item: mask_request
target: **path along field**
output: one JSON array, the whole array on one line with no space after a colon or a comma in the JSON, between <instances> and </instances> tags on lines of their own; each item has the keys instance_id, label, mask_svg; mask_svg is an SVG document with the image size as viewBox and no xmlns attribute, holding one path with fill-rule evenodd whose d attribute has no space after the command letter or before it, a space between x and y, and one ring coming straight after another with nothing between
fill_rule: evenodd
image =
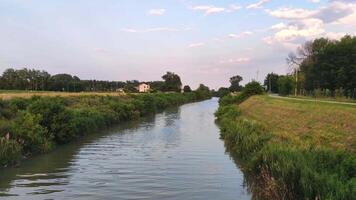
<instances>
[{"instance_id":1,"label":"path along field","mask_svg":"<svg viewBox=\"0 0 356 200\"><path fill-rule=\"evenodd\" d=\"M356 104L305 100L289 98L279 98L267 96L253 96L238 106L242 112L242 116L259 122L275 135L274 140L279 140L284 142L288 142L297 146L303 146L307 147L311 145L335 148L341 150L351 151L356 154Z\"/></svg>"}]
</instances>

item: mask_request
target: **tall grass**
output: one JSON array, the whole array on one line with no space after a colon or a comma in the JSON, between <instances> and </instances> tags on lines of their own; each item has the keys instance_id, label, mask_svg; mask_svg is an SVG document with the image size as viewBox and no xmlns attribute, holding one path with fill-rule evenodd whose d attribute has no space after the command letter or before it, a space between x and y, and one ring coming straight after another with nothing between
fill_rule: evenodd
<instances>
[{"instance_id":1,"label":"tall grass","mask_svg":"<svg viewBox=\"0 0 356 200\"><path fill-rule=\"evenodd\" d=\"M350 152L332 149L328 147L310 147L306 148L288 141L277 140L271 132L259 122L247 119L241 113L237 105L233 104L221 105L216 113L221 130L221 135L225 142L228 150L238 161L242 166L247 178L248 183L251 187L255 199L343 199L353 199L356 195L356 156Z\"/></svg>"}]
</instances>

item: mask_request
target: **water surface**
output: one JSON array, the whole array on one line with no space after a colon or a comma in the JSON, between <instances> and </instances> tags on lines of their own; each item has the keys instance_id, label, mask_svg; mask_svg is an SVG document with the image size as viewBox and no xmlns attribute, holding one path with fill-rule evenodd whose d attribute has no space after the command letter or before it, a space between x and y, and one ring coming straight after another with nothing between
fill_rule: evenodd
<instances>
[{"instance_id":1,"label":"water surface","mask_svg":"<svg viewBox=\"0 0 356 200\"><path fill-rule=\"evenodd\" d=\"M13 199L118 199L180 199L225 200L236 199L243 200L251 198L244 185L243 173L237 168L233 161L225 151L223 141L219 140L219 130L214 121L214 113L218 106L217 99L184 105L178 108L171 108L162 113L133 122L126 123L101 133L96 133L84 138L77 142L59 148L53 152L24 161L19 168L12 168L0 170L0 198Z\"/></svg>"}]
</instances>

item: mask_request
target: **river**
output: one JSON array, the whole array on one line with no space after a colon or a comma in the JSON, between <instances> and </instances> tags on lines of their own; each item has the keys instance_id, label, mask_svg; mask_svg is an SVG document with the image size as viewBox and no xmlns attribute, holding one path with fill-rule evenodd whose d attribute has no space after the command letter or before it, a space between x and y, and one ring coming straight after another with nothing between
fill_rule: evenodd
<instances>
[{"instance_id":1,"label":"river","mask_svg":"<svg viewBox=\"0 0 356 200\"><path fill-rule=\"evenodd\" d=\"M230 157L225 151L224 143L219 138L219 129L214 122L214 113L218 106L217 98L206 101L188 104L175 108L171 108L161 113L143 118L138 121L123 123L116 127L83 138L79 141L60 147L50 153L32 158L22 162L20 167L3 169L0 170L0 199L81 199L85 200L96 199L149 199L153 200L166 199L188 200L192 199L213 200L227 200L236 199L241 200L252 199L244 183L244 176Z\"/></svg>"}]
</instances>

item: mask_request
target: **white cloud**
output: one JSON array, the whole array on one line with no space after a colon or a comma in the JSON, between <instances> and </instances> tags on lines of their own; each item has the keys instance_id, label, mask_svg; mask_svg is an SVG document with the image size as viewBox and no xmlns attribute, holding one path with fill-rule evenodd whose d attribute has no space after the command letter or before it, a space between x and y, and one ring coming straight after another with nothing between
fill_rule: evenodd
<instances>
[{"instance_id":1,"label":"white cloud","mask_svg":"<svg viewBox=\"0 0 356 200\"><path fill-rule=\"evenodd\" d=\"M309 0L310 2L315 3L320 3L320 0Z\"/></svg>"},{"instance_id":2,"label":"white cloud","mask_svg":"<svg viewBox=\"0 0 356 200\"><path fill-rule=\"evenodd\" d=\"M286 24L282 22L283 23L279 23L272 26L271 27L272 30L278 30L282 29L287 28L287 25Z\"/></svg>"},{"instance_id":3,"label":"white cloud","mask_svg":"<svg viewBox=\"0 0 356 200\"><path fill-rule=\"evenodd\" d=\"M189 44L188 47L189 48L193 48L200 47L205 45L205 43L191 43L193 44Z\"/></svg>"},{"instance_id":4,"label":"white cloud","mask_svg":"<svg viewBox=\"0 0 356 200\"><path fill-rule=\"evenodd\" d=\"M313 10L295 8L281 8L274 10L266 10L270 15L281 19L287 20L287 22L281 22L270 27L270 30L275 31L274 35L263 38L263 41L268 44L280 43L292 46L297 42L299 43L306 40L311 40L320 37L327 37L331 39L338 39L347 33L341 32L326 31L336 25L341 25L345 28L348 26L356 27L356 4L349 1L331 1L326 5ZM335 26L333 30L340 28Z\"/></svg>"},{"instance_id":5,"label":"white cloud","mask_svg":"<svg viewBox=\"0 0 356 200\"><path fill-rule=\"evenodd\" d=\"M190 8L193 10L199 11L203 11L205 14L206 15L214 14L219 13L226 11L226 9L222 7L218 7L210 5L199 5L201 6L197 6Z\"/></svg>"},{"instance_id":6,"label":"white cloud","mask_svg":"<svg viewBox=\"0 0 356 200\"><path fill-rule=\"evenodd\" d=\"M295 8L278 8L280 9L272 10L266 10L266 12L272 16L279 18L286 19L304 19L310 17L314 14L315 14L315 11L308 10Z\"/></svg>"},{"instance_id":7,"label":"white cloud","mask_svg":"<svg viewBox=\"0 0 356 200\"><path fill-rule=\"evenodd\" d=\"M220 63L223 64L232 64L245 63L250 61L251 59L247 57L242 57L240 58L232 58L225 60L221 60Z\"/></svg>"},{"instance_id":8,"label":"white cloud","mask_svg":"<svg viewBox=\"0 0 356 200\"><path fill-rule=\"evenodd\" d=\"M140 29L125 28L121 29L122 32L135 33L140 33L157 32L171 32L188 31L192 29L188 28L180 29L175 28L165 27L155 27L157 28Z\"/></svg>"},{"instance_id":9,"label":"white cloud","mask_svg":"<svg viewBox=\"0 0 356 200\"><path fill-rule=\"evenodd\" d=\"M280 8L273 10L266 10L267 13L274 17L281 18L279 19L295 20L313 18L319 19L323 21L325 23L330 23L335 22L341 19L349 16L356 13L356 4L351 3L347 3L336 1L334 1L329 3L325 6L323 6L315 10L310 10L298 8L292 8L288 7Z\"/></svg>"},{"instance_id":10,"label":"white cloud","mask_svg":"<svg viewBox=\"0 0 356 200\"><path fill-rule=\"evenodd\" d=\"M242 37L245 36L251 35L254 33L250 31L244 31L244 32L237 34L229 34L228 37L231 38L237 39Z\"/></svg>"},{"instance_id":11,"label":"white cloud","mask_svg":"<svg viewBox=\"0 0 356 200\"><path fill-rule=\"evenodd\" d=\"M313 38L319 36L325 32L324 26L322 21L318 19L307 19L292 23L279 30L275 33L275 39L279 41L292 41L299 38Z\"/></svg>"},{"instance_id":12,"label":"white cloud","mask_svg":"<svg viewBox=\"0 0 356 200\"><path fill-rule=\"evenodd\" d=\"M250 9L254 9L263 8L263 5L267 3L271 2L271 0L261 0L257 2L249 5L245 8Z\"/></svg>"},{"instance_id":13,"label":"white cloud","mask_svg":"<svg viewBox=\"0 0 356 200\"><path fill-rule=\"evenodd\" d=\"M232 4L228 7L230 8L226 11L230 12L237 11L243 8L241 7L243 6Z\"/></svg>"},{"instance_id":14,"label":"white cloud","mask_svg":"<svg viewBox=\"0 0 356 200\"><path fill-rule=\"evenodd\" d=\"M150 15L154 15L159 16L165 14L166 10L164 9L152 9L148 11L149 16Z\"/></svg>"}]
</instances>

